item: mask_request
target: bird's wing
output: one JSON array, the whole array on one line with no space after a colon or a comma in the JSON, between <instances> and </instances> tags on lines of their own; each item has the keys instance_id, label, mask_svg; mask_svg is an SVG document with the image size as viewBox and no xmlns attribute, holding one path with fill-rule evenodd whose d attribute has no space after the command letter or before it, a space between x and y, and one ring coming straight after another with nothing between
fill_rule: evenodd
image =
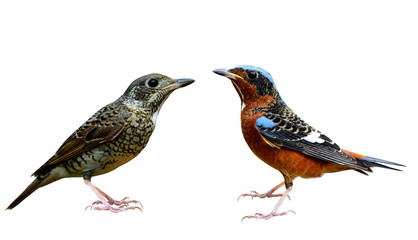
<instances>
[{"instance_id":1,"label":"bird's wing","mask_svg":"<svg viewBox=\"0 0 418 240\"><path fill-rule=\"evenodd\" d=\"M336 144L328 137L307 124L290 110L288 108L278 113L267 112L257 119L255 123L256 127L265 140L270 145L284 148L296 151L317 159L351 167L359 170L370 171L369 167L365 166L362 162L341 150L339 146Z\"/></svg>"},{"instance_id":2,"label":"bird's wing","mask_svg":"<svg viewBox=\"0 0 418 240\"><path fill-rule=\"evenodd\" d=\"M66 140L51 158L32 175L38 176L43 170L82 153L90 150L100 145L116 138L121 133L125 126L126 121L132 113L114 108L110 103L95 114Z\"/></svg>"}]
</instances>

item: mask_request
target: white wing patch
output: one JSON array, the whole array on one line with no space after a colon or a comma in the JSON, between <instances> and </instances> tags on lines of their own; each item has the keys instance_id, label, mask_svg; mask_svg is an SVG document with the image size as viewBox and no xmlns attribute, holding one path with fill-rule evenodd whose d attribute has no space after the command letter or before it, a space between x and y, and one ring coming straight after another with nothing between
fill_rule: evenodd
<instances>
[{"instance_id":1,"label":"white wing patch","mask_svg":"<svg viewBox=\"0 0 418 240\"><path fill-rule=\"evenodd\" d=\"M313 132L304 138L302 139L312 143L323 143L326 141L322 138L320 138L321 134L320 132L316 131Z\"/></svg>"}]
</instances>

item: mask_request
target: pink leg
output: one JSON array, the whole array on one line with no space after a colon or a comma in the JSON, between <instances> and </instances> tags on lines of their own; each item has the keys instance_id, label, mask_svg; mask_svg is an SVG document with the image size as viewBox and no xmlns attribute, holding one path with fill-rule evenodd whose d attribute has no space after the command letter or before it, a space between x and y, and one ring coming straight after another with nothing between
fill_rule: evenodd
<instances>
[{"instance_id":1,"label":"pink leg","mask_svg":"<svg viewBox=\"0 0 418 240\"><path fill-rule=\"evenodd\" d=\"M285 192L282 195L279 201L274 208L270 214L266 215L260 213L256 213L255 215L246 216L241 219L243 220L247 218L251 218L262 219L266 220L276 216L281 216L285 215L290 212L293 212L294 214L296 213L292 210L282 212L278 212L278 210L281 205L292 189L292 185L291 187L287 188Z\"/></svg>"},{"instance_id":2,"label":"pink leg","mask_svg":"<svg viewBox=\"0 0 418 240\"><path fill-rule=\"evenodd\" d=\"M104 197L108 200L107 201L110 205L114 205L124 207L128 207L130 203L138 204L141 206L136 208L140 209L142 211L143 206L142 205L139 201L135 200L130 200L129 197L124 197L121 201L115 200L107 194L98 188L94 186L99 193ZM95 205L102 204L102 203L100 200L95 202L91 205Z\"/></svg>"},{"instance_id":3,"label":"pink leg","mask_svg":"<svg viewBox=\"0 0 418 240\"><path fill-rule=\"evenodd\" d=\"M89 186L99 199L100 200L93 203L93 204L86 207L87 208L85 209L90 208L94 210L107 210L116 213L128 210L134 209L138 209L142 211L142 204L139 202L135 200L130 200L126 197L121 200L122 201L117 201L112 198L108 195L93 185L90 180L84 180L85 184ZM129 203L139 203L140 207L137 206L129 207ZM103 206L95 206L95 205L103 204ZM116 205L116 207L112 207L111 205Z\"/></svg>"},{"instance_id":4,"label":"pink leg","mask_svg":"<svg viewBox=\"0 0 418 240\"><path fill-rule=\"evenodd\" d=\"M261 194L255 191L254 190L249 193L242 194L238 197L237 202L241 197L245 197L249 196L253 199L254 197L265 198L277 197L281 197L284 195L282 194L273 194L275 191L285 185L285 182L282 182L267 192L263 194Z\"/></svg>"}]
</instances>

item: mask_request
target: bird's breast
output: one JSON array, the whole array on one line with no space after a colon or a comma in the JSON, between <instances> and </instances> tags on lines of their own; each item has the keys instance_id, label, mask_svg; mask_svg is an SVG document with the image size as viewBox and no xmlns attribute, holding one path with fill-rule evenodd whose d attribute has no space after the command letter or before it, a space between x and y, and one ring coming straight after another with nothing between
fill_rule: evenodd
<instances>
[{"instance_id":1,"label":"bird's breast","mask_svg":"<svg viewBox=\"0 0 418 240\"><path fill-rule=\"evenodd\" d=\"M117 153L136 156L138 154L139 154L146 145L155 127L152 114L147 114L146 113L138 114L134 113L128 118L126 126L118 138L116 138L112 145L114 145L113 150Z\"/></svg>"},{"instance_id":2,"label":"bird's breast","mask_svg":"<svg viewBox=\"0 0 418 240\"><path fill-rule=\"evenodd\" d=\"M119 136L112 141L106 144L108 149L110 150L109 156L99 163L101 167L95 171L94 175L104 174L113 170L123 165L131 160L137 156L145 147L148 142L151 135L153 131L155 126L152 120L152 114L132 114L127 121L126 126Z\"/></svg>"}]
</instances>

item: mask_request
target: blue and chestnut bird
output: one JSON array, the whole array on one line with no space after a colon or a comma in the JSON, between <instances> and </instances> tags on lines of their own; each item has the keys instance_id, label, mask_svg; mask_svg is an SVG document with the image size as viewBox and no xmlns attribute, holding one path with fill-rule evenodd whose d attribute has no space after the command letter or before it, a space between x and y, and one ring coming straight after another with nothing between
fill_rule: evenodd
<instances>
[{"instance_id":1,"label":"blue and chestnut bird","mask_svg":"<svg viewBox=\"0 0 418 240\"><path fill-rule=\"evenodd\" d=\"M135 158L145 147L156 125L157 117L162 106L171 93L175 90L193 83L193 79L173 79L160 74L150 74L141 77L132 82L123 95L115 101L102 108L89 119L71 135L48 161L32 174L36 179L6 208L11 209L15 207L36 190L60 179L70 177L83 177L85 183L89 186L100 200L87 207L97 210L107 210L115 213L132 209L141 209L142 205L138 201L125 198L119 201L115 200L91 183L91 178L111 171ZM128 204L140 204L133 206Z\"/></svg>"},{"instance_id":2,"label":"blue and chestnut bird","mask_svg":"<svg viewBox=\"0 0 418 240\"><path fill-rule=\"evenodd\" d=\"M243 218L269 219L275 216L286 215L289 211L278 212L279 208L292 189L294 179L298 177L307 178L321 177L325 173L330 173L348 170L354 170L367 175L367 172L372 172L371 167L381 167L389 169L399 170L385 165L404 166L400 164L358 154L342 149L328 137L305 122L290 109L280 96L271 75L263 69L252 66L238 66L232 69L218 69L213 71L230 79L240 97L242 106L241 111L241 126L244 137L248 145L255 155L270 166L281 172L285 181L262 195L255 191L239 196L261 197L259 198L281 197L271 213L267 214L256 213L252 216L247 216ZM273 193L284 185L286 189L282 195Z\"/></svg>"}]
</instances>

